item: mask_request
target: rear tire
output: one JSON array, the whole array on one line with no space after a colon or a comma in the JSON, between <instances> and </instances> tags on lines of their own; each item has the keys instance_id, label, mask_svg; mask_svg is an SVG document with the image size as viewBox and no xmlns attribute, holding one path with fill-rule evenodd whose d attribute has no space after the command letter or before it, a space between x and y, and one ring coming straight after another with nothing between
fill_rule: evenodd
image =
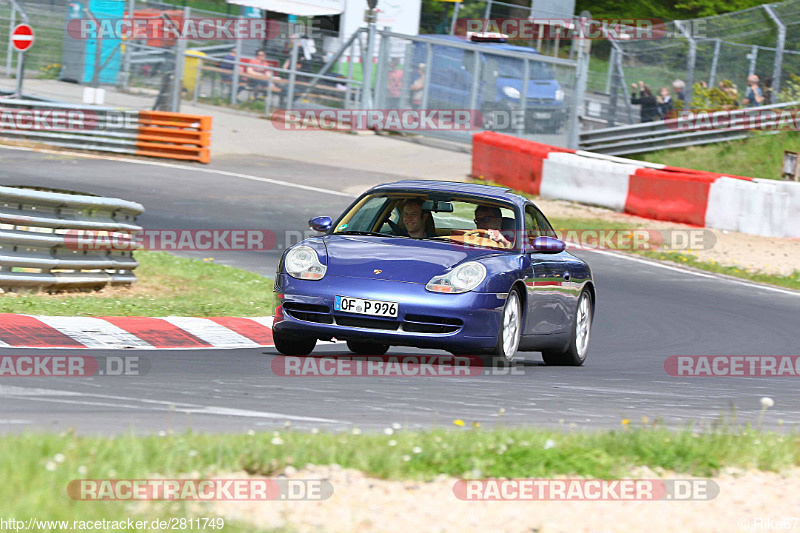
<instances>
[{"instance_id":1,"label":"rear tire","mask_svg":"<svg viewBox=\"0 0 800 533\"><path fill-rule=\"evenodd\" d=\"M545 363L550 366L580 366L585 362L588 351L594 309L591 294L585 289L581 294L577 305L569 344L564 351L542 351L542 356Z\"/></svg>"},{"instance_id":2,"label":"rear tire","mask_svg":"<svg viewBox=\"0 0 800 533\"><path fill-rule=\"evenodd\" d=\"M376 344L372 343L348 340L347 342L347 346L350 351L358 355L384 355L388 350L390 346L385 344Z\"/></svg>"},{"instance_id":3,"label":"rear tire","mask_svg":"<svg viewBox=\"0 0 800 533\"><path fill-rule=\"evenodd\" d=\"M485 366L507 367L512 364L518 350L521 335L522 323L522 309L518 289L512 289L507 296L496 347L491 354L483 357Z\"/></svg>"},{"instance_id":4,"label":"rear tire","mask_svg":"<svg viewBox=\"0 0 800 533\"><path fill-rule=\"evenodd\" d=\"M273 331L273 339L275 343L275 347L281 354L289 356L302 356L309 355L315 347L317 340L316 338L303 337L279 334Z\"/></svg>"}]
</instances>

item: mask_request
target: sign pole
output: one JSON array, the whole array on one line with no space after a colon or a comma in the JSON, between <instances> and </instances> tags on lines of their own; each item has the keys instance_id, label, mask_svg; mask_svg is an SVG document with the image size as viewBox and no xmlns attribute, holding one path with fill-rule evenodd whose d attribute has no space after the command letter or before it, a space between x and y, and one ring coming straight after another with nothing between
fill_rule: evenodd
<instances>
[{"instance_id":1,"label":"sign pole","mask_svg":"<svg viewBox=\"0 0 800 533\"><path fill-rule=\"evenodd\" d=\"M23 84L24 70L25 52L18 52L17 63L17 74L16 93L21 100L23 97Z\"/></svg>"}]
</instances>

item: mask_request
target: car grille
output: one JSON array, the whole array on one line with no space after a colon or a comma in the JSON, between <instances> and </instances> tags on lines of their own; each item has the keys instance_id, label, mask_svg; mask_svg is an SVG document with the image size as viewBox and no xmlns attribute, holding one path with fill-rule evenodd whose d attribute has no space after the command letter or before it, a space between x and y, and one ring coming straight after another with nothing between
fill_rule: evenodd
<instances>
[{"instance_id":1,"label":"car grille","mask_svg":"<svg viewBox=\"0 0 800 533\"><path fill-rule=\"evenodd\" d=\"M329 324L333 324L333 318L330 314L330 310L329 306L311 304L293 303L285 303L283 306L284 312L293 318L300 320L319 323Z\"/></svg>"},{"instance_id":2,"label":"car grille","mask_svg":"<svg viewBox=\"0 0 800 533\"><path fill-rule=\"evenodd\" d=\"M310 322L385 331L402 331L411 333L434 334L443 334L454 333L460 330L463 325L463 321L459 319L426 315L406 314L403 321L368 317L332 315L329 306L297 303L284 303L283 308L285 313L295 319Z\"/></svg>"},{"instance_id":3,"label":"car grille","mask_svg":"<svg viewBox=\"0 0 800 533\"><path fill-rule=\"evenodd\" d=\"M403 326L404 331L420 333L452 333L458 331L463 325L463 321L459 319L411 314L406 314Z\"/></svg>"}]
</instances>

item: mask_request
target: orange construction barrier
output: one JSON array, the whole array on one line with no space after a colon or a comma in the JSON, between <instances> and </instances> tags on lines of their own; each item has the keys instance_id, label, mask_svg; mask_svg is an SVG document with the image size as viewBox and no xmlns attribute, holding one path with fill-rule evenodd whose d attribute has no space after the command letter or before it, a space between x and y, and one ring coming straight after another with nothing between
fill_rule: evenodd
<instances>
[{"instance_id":1,"label":"orange construction barrier","mask_svg":"<svg viewBox=\"0 0 800 533\"><path fill-rule=\"evenodd\" d=\"M178 113L151 111L139 111L139 128L137 136L137 155L195 161L207 164L210 160L210 145L212 120L210 116L192 115Z\"/></svg>"}]
</instances>

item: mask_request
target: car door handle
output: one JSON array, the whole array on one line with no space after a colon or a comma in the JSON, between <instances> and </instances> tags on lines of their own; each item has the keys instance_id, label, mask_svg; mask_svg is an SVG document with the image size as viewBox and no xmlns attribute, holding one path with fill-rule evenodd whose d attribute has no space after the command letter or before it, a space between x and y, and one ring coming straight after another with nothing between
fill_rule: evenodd
<instances>
[{"instance_id":1,"label":"car door handle","mask_svg":"<svg viewBox=\"0 0 800 533\"><path fill-rule=\"evenodd\" d=\"M564 281L569 281L571 277L571 276L570 272L565 272L563 276Z\"/></svg>"}]
</instances>

